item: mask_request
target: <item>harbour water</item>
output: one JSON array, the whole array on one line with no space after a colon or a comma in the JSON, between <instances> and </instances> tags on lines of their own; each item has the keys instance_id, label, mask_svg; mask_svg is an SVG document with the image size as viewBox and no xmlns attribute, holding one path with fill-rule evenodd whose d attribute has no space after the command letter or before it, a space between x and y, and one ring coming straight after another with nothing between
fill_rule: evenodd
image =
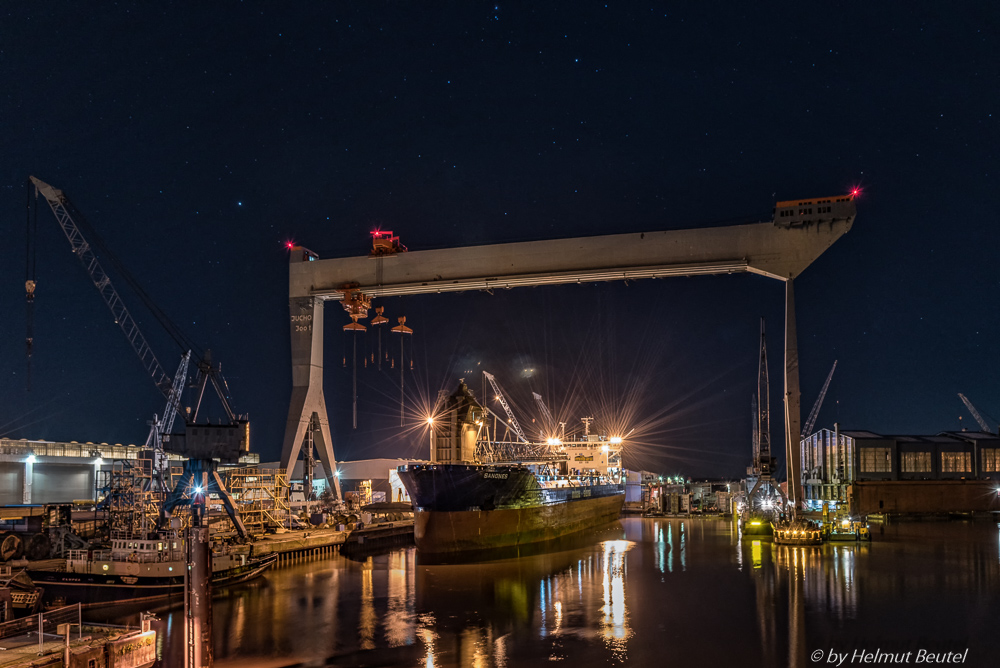
<instances>
[{"instance_id":1,"label":"harbour water","mask_svg":"<svg viewBox=\"0 0 1000 668\"><path fill-rule=\"evenodd\" d=\"M913 522L874 526L871 544L827 544L817 547L777 546L765 540L741 540L728 519L628 518L545 552L474 563L426 563L412 546L352 560L340 556L280 568L251 584L219 592L214 602L215 659L218 666L332 665L337 666L650 666L685 665L796 666L877 663L917 664L920 657L950 658L969 666L995 666L1000 655L1000 530L994 521ZM160 611L160 666L183 666L181 611ZM122 610L106 615L127 622Z\"/></svg>"}]
</instances>

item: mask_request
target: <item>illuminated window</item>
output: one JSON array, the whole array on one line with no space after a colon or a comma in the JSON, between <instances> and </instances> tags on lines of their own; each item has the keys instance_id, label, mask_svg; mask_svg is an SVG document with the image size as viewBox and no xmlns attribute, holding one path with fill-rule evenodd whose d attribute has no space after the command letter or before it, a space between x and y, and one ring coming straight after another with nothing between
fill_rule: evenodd
<instances>
[{"instance_id":1,"label":"illuminated window","mask_svg":"<svg viewBox=\"0 0 1000 668\"><path fill-rule=\"evenodd\" d=\"M887 447L864 447L860 448L861 462L861 472L866 473L892 472L891 457L891 449Z\"/></svg>"},{"instance_id":2,"label":"illuminated window","mask_svg":"<svg viewBox=\"0 0 1000 668\"><path fill-rule=\"evenodd\" d=\"M1000 449L983 449L982 454L983 458L982 463L982 470L985 472L1000 472Z\"/></svg>"},{"instance_id":3,"label":"illuminated window","mask_svg":"<svg viewBox=\"0 0 1000 668\"><path fill-rule=\"evenodd\" d=\"M971 453L967 452L941 452L941 458L942 462L941 469L942 472L959 473L971 472Z\"/></svg>"},{"instance_id":4,"label":"illuminated window","mask_svg":"<svg viewBox=\"0 0 1000 668\"><path fill-rule=\"evenodd\" d=\"M931 452L905 452L901 454L901 468L902 472L913 473L929 473L932 471Z\"/></svg>"}]
</instances>

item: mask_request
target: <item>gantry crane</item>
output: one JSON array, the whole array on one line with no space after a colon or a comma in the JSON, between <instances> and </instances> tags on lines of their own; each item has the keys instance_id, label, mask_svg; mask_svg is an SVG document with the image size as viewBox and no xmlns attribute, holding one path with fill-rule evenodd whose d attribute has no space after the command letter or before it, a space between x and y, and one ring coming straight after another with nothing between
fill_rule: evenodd
<instances>
[{"instance_id":1,"label":"gantry crane","mask_svg":"<svg viewBox=\"0 0 1000 668\"><path fill-rule=\"evenodd\" d=\"M342 300L350 289L375 297L479 290L493 294L494 290L519 287L749 272L778 280L784 283L785 301L784 355L786 463L790 497L797 502L801 497L797 435L801 430L794 282L806 268L854 225L858 188L846 195L776 202L771 220L718 227L618 234L406 252L376 259L374 272L369 255L326 259L301 246L289 244L289 307L293 385L280 461L287 469L295 463L311 416L316 415L322 427L324 457L333 462L334 457L323 387L323 326L324 302Z\"/></svg>"}]
</instances>

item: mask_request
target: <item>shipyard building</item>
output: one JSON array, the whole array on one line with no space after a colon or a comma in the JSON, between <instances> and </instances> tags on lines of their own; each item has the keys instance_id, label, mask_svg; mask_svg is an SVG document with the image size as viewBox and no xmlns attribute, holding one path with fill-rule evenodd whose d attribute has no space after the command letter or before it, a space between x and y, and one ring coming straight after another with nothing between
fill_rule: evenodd
<instances>
[{"instance_id":1,"label":"shipyard building","mask_svg":"<svg viewBox=\"0 0 1000 668\"><path fill-rule=\"evenodd\" d=\"M801 441L802 483L806 505L818 508L825 502L833 505L848 504L854 512L869 513L914 514L956 512L979 512L1000 510L1000 436L984 432L958 431L927 435L885 435L863 430L822 429Z\"/></svg>"}]
</instances>

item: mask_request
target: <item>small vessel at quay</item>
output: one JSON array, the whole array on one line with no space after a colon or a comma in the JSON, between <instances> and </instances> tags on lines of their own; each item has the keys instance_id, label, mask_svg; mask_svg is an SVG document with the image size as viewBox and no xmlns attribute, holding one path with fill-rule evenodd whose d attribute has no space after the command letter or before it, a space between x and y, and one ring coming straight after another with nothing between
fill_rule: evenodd
<instances>
[{"instance_id":1,"label":"small vessel at quay","mask_svg":"<svg viewBox=\"0 0 1000 668\"><path fill-rule=\"evenodd\" d=\"M110 549L84 550L71 550L67 559L44 562L27 571L33 581L45 588L47 600L59 597L69 603L81 603L86 606L161 598L183 594L186 568L183 539L173 534L163 534L144 538L113 537ZM259 576L276 562L277 554L255 557L246 552L224 548L212 551L212 586L224 586L247 581Z\"/></svg>"},{"instance_id":2,"label":"small vessel at quay","mask_svg":"<svg viewBox=\"0 0 1000 668\"><path fill-rule=\"evenodd\" d=\"M830 523L827 539L831 541L846 541L850 542L871 540L871 535L868 525L864 520L848 517L836 518L831 524Z\"/></svg>"},{"instance_id":3,"label":"small vessel at quay","mask_svg":"<svg viewBox=\"0 0 1000 668\"><path fill-rule=\"evenodd\" d=\"M784 545L820 545L823 541L823 530L819 524L810 520L798 519L787 522L775 522L773 529L773 540L775 544Z\"/></svg>"}]
</instances>

